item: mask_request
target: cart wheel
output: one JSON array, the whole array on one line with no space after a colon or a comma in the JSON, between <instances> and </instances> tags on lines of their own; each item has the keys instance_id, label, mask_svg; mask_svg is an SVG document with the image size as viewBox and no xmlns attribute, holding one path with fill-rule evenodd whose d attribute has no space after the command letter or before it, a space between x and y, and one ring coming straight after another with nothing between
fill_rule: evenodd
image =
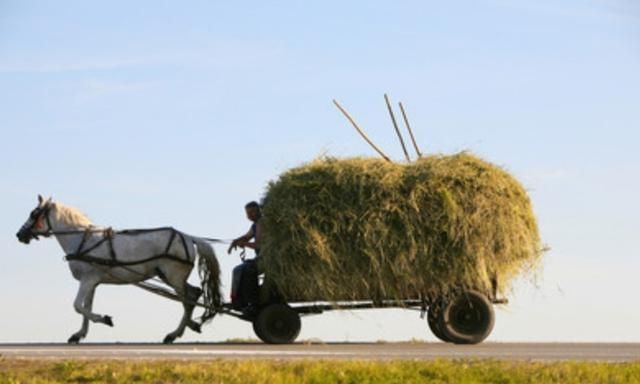
<instances>
[{"instance_id":1,"label":"cart wheel","mask_svg":"<svg viewBox=\"0 0 640 384\"><path fill-rule=\"evenodd\" d=\"M442 312L443 304L441 300L437 300L434 304L430 305L428 310L427 317L427 321L429 328L435 337L444 342L451 342L442 331L440 324L442 316Z\"/></svg>"},{"instance_id":2,"label":"cart wheel","mask_svg":"<svg viewBox=\"0 0 640 384\"><path fill-rule=\"evenodd\" d=\"M450 341L457 344L476 344L481 342L488 337L492 330L495 322L495 316L492 305L489 301L486 296L476 291L465 291L444 304L440 318L439 325L443 335Z\"/></svg>"},{"instance_id":3,"label":"cart wheel","mask_svg":"<svg viewBox=\"0 0 640 384\"><path fill-rule=\"evenodd\" d=\"M286 344L294 342L299 334L301 327L301 322L298 313L289 306L285 304L271 304L261 310L257 317L253 322L253 327L254 331L259 338L266 343L271 344Z\"/></svg>"}]
</instances>

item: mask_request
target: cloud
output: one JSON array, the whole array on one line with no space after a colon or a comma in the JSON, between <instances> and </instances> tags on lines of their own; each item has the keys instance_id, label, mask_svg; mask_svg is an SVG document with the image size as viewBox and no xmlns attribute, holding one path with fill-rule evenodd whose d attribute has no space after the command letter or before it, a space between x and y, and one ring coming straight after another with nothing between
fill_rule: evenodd
<instances>
[{"instance_id":1,"label":"cloud","mask_svg":"<svg viewBox=\"0 0 640 384\"><path fill-rule=\"evenodd\" d=\"M526 1L517 2L505 0L488 0L488 2L498 6L508 7L512 9L518 9L522 11L556 15L572 18L599 20L604 16L608 16L618 18L624 18L636 20L640 18L640 3L632 0L585 0L581 2L562 2L546 0Z\"/></svg>"},{"instance_id":2,"label":"cloud","mask_svg":"<svg viewBox=\"0 0 640 384\"><path fill-rule=\"evenodd\" d=\"M270 63L279 62L284 50L279 44L241 41L227 41L203 46L169 49L162 52L138 52L127 55L121 53L112 55L93 56L75 52L63 54L58 52L48 55L41 52L1 52L0 61L0 73L40 73L44 74L89 71L107 71L123 69L166 66L199 69L222 68L236 68L242 66L264 66Z\"/></svg>"},{"instance_id":3,"label":"cloud","mask_svg":"<svg viewBox=\"0 0 640 384\"><path fill-rule=\"evenodd\" d=\"M75 72L80 71L95 71L110 70L135 67L144 65L146 60L138 59L102 59L80 60L56 60L42 61L34 59L32 60L26 60L0 63L0 73L41 73L45 74L50 73Z\"/></svg>"},{"instance_id":4,"label":"cloud","mask_svg":"<svg viewBox=\"0 0 640 384\"><path fill-rule=\"evenodd\" d=\"M95 95L99 95L113 93L132 92L145 89L150 84L146 82L130 81L122 81L94 79L88 79L84 85L84 89L88 92Z\"/></svg>"}]
</instances>

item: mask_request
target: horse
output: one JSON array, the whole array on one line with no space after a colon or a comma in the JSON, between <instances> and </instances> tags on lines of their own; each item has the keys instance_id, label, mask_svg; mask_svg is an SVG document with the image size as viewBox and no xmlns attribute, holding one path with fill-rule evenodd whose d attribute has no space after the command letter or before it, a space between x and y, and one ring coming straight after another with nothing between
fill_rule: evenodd
<instances>
[{"instance_id":1,"label":"horse","mask_svg":"<svg viewBox=\"0 0 640 384\"><path fill-rule=\"evenodd\" d=\"M109 227L94 226L86 216L76 209L38 195L38 203L16 235L20 242L27 244L34 238L55 236L63 250L73 277L79 281L79 288L74 303L74 310L83 316L82 327L68 339L68 343L76 344L86 337L89 329L89 321L113 326L113 317L92 312L94 294L98 284L141 284L145 281L157 277L173 289L184 307L184 313L178 327L164 338L163 343L170 344L183 335L186 327L200 334L202 324L211 319L222 306L222 296L220 290L220 268L209 240L186 234L171 227L114 231ZM186 282L196 262L197 255L201 287L192 286ZM202 295L205 308L201 324L191 318L196 304Z\"/></svg>"}]
</instances>

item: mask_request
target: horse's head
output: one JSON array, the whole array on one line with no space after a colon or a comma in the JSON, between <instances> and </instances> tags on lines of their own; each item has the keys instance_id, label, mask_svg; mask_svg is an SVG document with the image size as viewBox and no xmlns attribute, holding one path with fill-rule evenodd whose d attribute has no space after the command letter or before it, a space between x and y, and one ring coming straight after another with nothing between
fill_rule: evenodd
<instances>
[{"instance_id":1,"label":"horse's head","mask_svg":"<svg viewBox=\"0 0 640 384\"><path fill-rule=\"evenodd\" d=\"M16 235L20 242L27 244L33 239L38 240L38 236L45 236L49 235L51 230L52 230L49 218L49 213L53 206L53 203L51 198L45 201L41 195L38 195L38 204L31 212L29 216Z\"/></svg>"}]
</instances>

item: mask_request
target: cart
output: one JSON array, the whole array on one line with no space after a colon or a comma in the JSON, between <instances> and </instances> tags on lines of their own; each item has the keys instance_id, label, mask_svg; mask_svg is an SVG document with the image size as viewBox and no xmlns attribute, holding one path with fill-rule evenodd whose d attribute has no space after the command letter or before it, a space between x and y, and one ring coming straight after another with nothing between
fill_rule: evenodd
<instances>
[{"instance_id":1,"label":"cart","mask_svg":"<svg viewBox=\"0 0 640 384\"><path fill-rule=\"evenodd\" d=\"M460 288L442 296L397 300L379 300L319 301L288 301L278 292L277 283L262 274L259 286L259 299L256 310L249 314L233 308L232 303L225 303L219 308L209 308L201 301L194 304L216 314L229 315L241 320L251 322L256 336L267 344L289 344L295 342L301 330L301 317L321 314L327 311L395 308L418 311L421 318L426 318L429 329L439 340L456 344L478 344L485 340L492 332L495 322L495 316L493 305L508 304L508 299L498 297L498 286L497 279L491 279L491 292L484 292L480 290ZM135 284L140 288L176 301L185 301L166 287L146 282Z\"/></svg>"},{"instance_id":2,"label":"cart","mask_svg":"<svg viewBox=\"0 0 640 384\"><path fill-rule=\"evenodd\" d=\"M507 299L497 297L497 285L494 279L491 293L470 289L460 289L442 297L429 297L400 300L370 300L323 302L286 301L279 293L274 282L263 279L259 286L260 298L256 311L250 314L234 309L230 303L226 303L215 311L219 314L224 314L252 323L253 329L258 338L267 344L287 344L295 342L301 330L301 317L321 314L327 311L396 308L418 311L421 318L426 318L429 329L440 341L458 344L477 344L489 337L495 322L494 304L508 304ZM182 300L167 289L145 283L138 283L140 287L169 298L179 301ZM200 301L197 306L205 307Z\"/></svg>"}]
</instances>

